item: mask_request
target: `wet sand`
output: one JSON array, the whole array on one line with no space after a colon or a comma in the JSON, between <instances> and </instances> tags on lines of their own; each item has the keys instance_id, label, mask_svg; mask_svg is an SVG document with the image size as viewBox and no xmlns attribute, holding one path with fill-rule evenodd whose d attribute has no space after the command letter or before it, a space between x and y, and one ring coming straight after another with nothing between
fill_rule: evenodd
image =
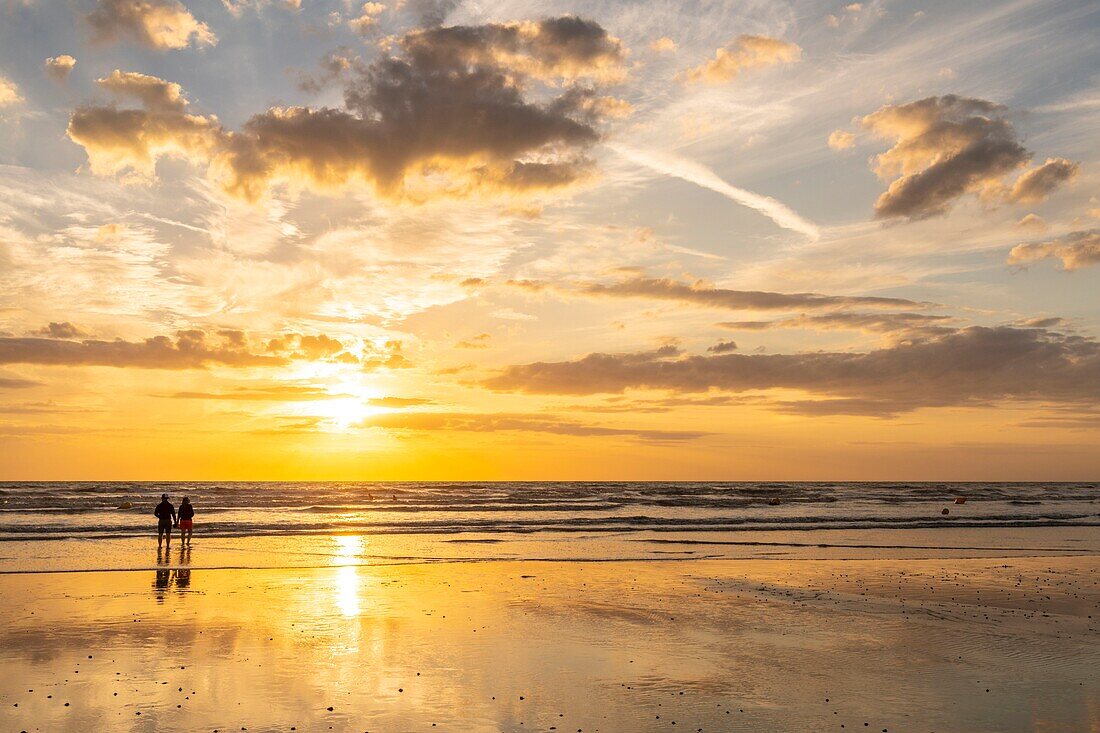
<instances>
[{"instance_id":1,"label":"wet sand","mask_svg":"<svg viewBox=\"0 0 1100 733\"><path fill-rule=\"evenodd\" d=\"M197 538L189 554L175 542L169 555L141 570L10 573L34 566L17 558L25 549L3 542L0 582L0 731L552 731L1013 731L1099 731L1100 714L1100 558L1093 554L899 558L886 549L869 559L810 559L804 547L799 558L627 560L604 562L509 560L388 564L366 562L371 537L317 537L302 556L327 546L311 566L282 567L260 546L246 563L248 540L234 549L240 567L202 560L204 552L218 558L218 540Z\"/></svg>"}]
</instances>

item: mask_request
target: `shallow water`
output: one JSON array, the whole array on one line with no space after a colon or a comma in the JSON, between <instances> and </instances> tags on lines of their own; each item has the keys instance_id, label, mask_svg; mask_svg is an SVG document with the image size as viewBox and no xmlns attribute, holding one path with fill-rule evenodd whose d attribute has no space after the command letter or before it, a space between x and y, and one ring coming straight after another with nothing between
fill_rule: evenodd
<instances>
[{"instance_id":1,"label":"shallow water","mask_svg":"<svg viewBox=\"0 0 1100 733\"><path fill-rule=\"evenodd\" d=\"M396 534L476 532L480 533L707 532L746 530L921 528L980 526L1100 526L1100 483L903 483L493 482L460 483L444 482L350 483L333 482L139 483L128 482L50 482L42 483L0 483L0 539L137 536L148 532L152 511L161 493L169 493L175 503L188 494L199 511L196 520L206 535L223 536L354 533Z\"/></svg>"}]
</instances>

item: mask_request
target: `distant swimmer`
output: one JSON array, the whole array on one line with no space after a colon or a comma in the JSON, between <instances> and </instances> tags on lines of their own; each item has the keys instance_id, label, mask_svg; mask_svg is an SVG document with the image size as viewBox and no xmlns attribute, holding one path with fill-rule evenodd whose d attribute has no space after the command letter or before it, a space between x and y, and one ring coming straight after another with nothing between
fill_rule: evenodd
<instances>
[{"instance_id":1,"label":"distant swimmer","mask_svg":"<svg viewBox=\"0 0 1100 733\"><path fill-rule=\"evenodd\" d=\"M176 512L174 506L169 502L169 498L167 494L162 494L161 501L154 510L154 514L158 519L158 549L163 541L166 546L170 546L171 533L176 520Z\"/></svg>"},{"instance_id":2,"label":"distant swimmer","mask_svg":"<svg viewBox=\"0 0 1100 733\"><path fill-rule=\"evenodd\" d=\"M184 496L182 500L178 513L179 526L181 533L181 541L190 544L193 530L193 520L195 513L194 507L190 502L189 497Z\"/></svg>"}]
</instances>

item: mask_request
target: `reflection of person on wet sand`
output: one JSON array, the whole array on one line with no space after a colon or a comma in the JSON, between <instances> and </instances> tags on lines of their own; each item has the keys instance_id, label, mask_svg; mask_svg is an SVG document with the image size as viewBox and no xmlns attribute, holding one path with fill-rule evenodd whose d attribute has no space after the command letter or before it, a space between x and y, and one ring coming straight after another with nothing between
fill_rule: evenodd
<instances>
[{"instance_id":1,"label":"reflection of person on wet sand","mask_svg":"<svg viewBox=\"0 0 1100 733\"><path fill-rule=\"evenodd\" d=\"M171 532L176 521L176 512L174 506L169 502L169 498L167 494L162 494L161 501L154 510L154 514L158 519L158 549L163 541L166 547L170 546Z\"/></svg>"},{"instance_id":2,"label":"reflection of person on wet sand","mask_svg":"<svg viewBox=\"0 0 1100 733\"><path fill-rule=\"evenodd\" d=\"M180 567L175 571L176 585L177 589L184 590L188 588L191 580L190 558L190 548L189 544L184 546L181 541L179 560ZM181 505L181 512L183 507Z\"/></svg>"},{"instance_id":3,"label":"reflection of person on wet sand","mask_svg":"<svg viewBox=\"0 0 1100 733\"><path fill-rule=\"evenodd\" d=\"M169 561L169 557L166 551L163 551L158 543L157 560L157 567L155 575L154 587L158 592L159 599L163 599L163 595L159 592L167 589L170 583L171 573L166 566Z\"/></svg>"}]
</instances>

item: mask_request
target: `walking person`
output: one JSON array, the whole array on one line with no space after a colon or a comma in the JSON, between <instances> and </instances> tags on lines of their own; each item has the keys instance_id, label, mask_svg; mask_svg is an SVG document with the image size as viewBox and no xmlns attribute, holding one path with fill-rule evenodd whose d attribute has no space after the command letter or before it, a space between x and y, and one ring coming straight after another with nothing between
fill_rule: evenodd
<instances>
[{"instance_id":1,"label":"walking person","mask_svg":"<svg viewBox=\"0 0 1100 733\"><path fill-rule=\"evenodd\" d=\"M194 507L190 502L189 497L184 496L182 500L178 513L178 521L181 534L181 543L190 544L193 530L193 520L195 513Z\"/></svg>"},{"instance_id":2,"label":"walking person","mask_svg":"<svg viewBox=\"0 0 1100 733\"><path fill-rule=\"evenodd\" d=\"M174 525L176 524L176 511L173 505L169 501L169 496L166 494L162 494L161 501L154 510L154 514L158 519L158 551L163 540L166 547L170 546L171 533Z\"/></svg>"}]
</instances>

